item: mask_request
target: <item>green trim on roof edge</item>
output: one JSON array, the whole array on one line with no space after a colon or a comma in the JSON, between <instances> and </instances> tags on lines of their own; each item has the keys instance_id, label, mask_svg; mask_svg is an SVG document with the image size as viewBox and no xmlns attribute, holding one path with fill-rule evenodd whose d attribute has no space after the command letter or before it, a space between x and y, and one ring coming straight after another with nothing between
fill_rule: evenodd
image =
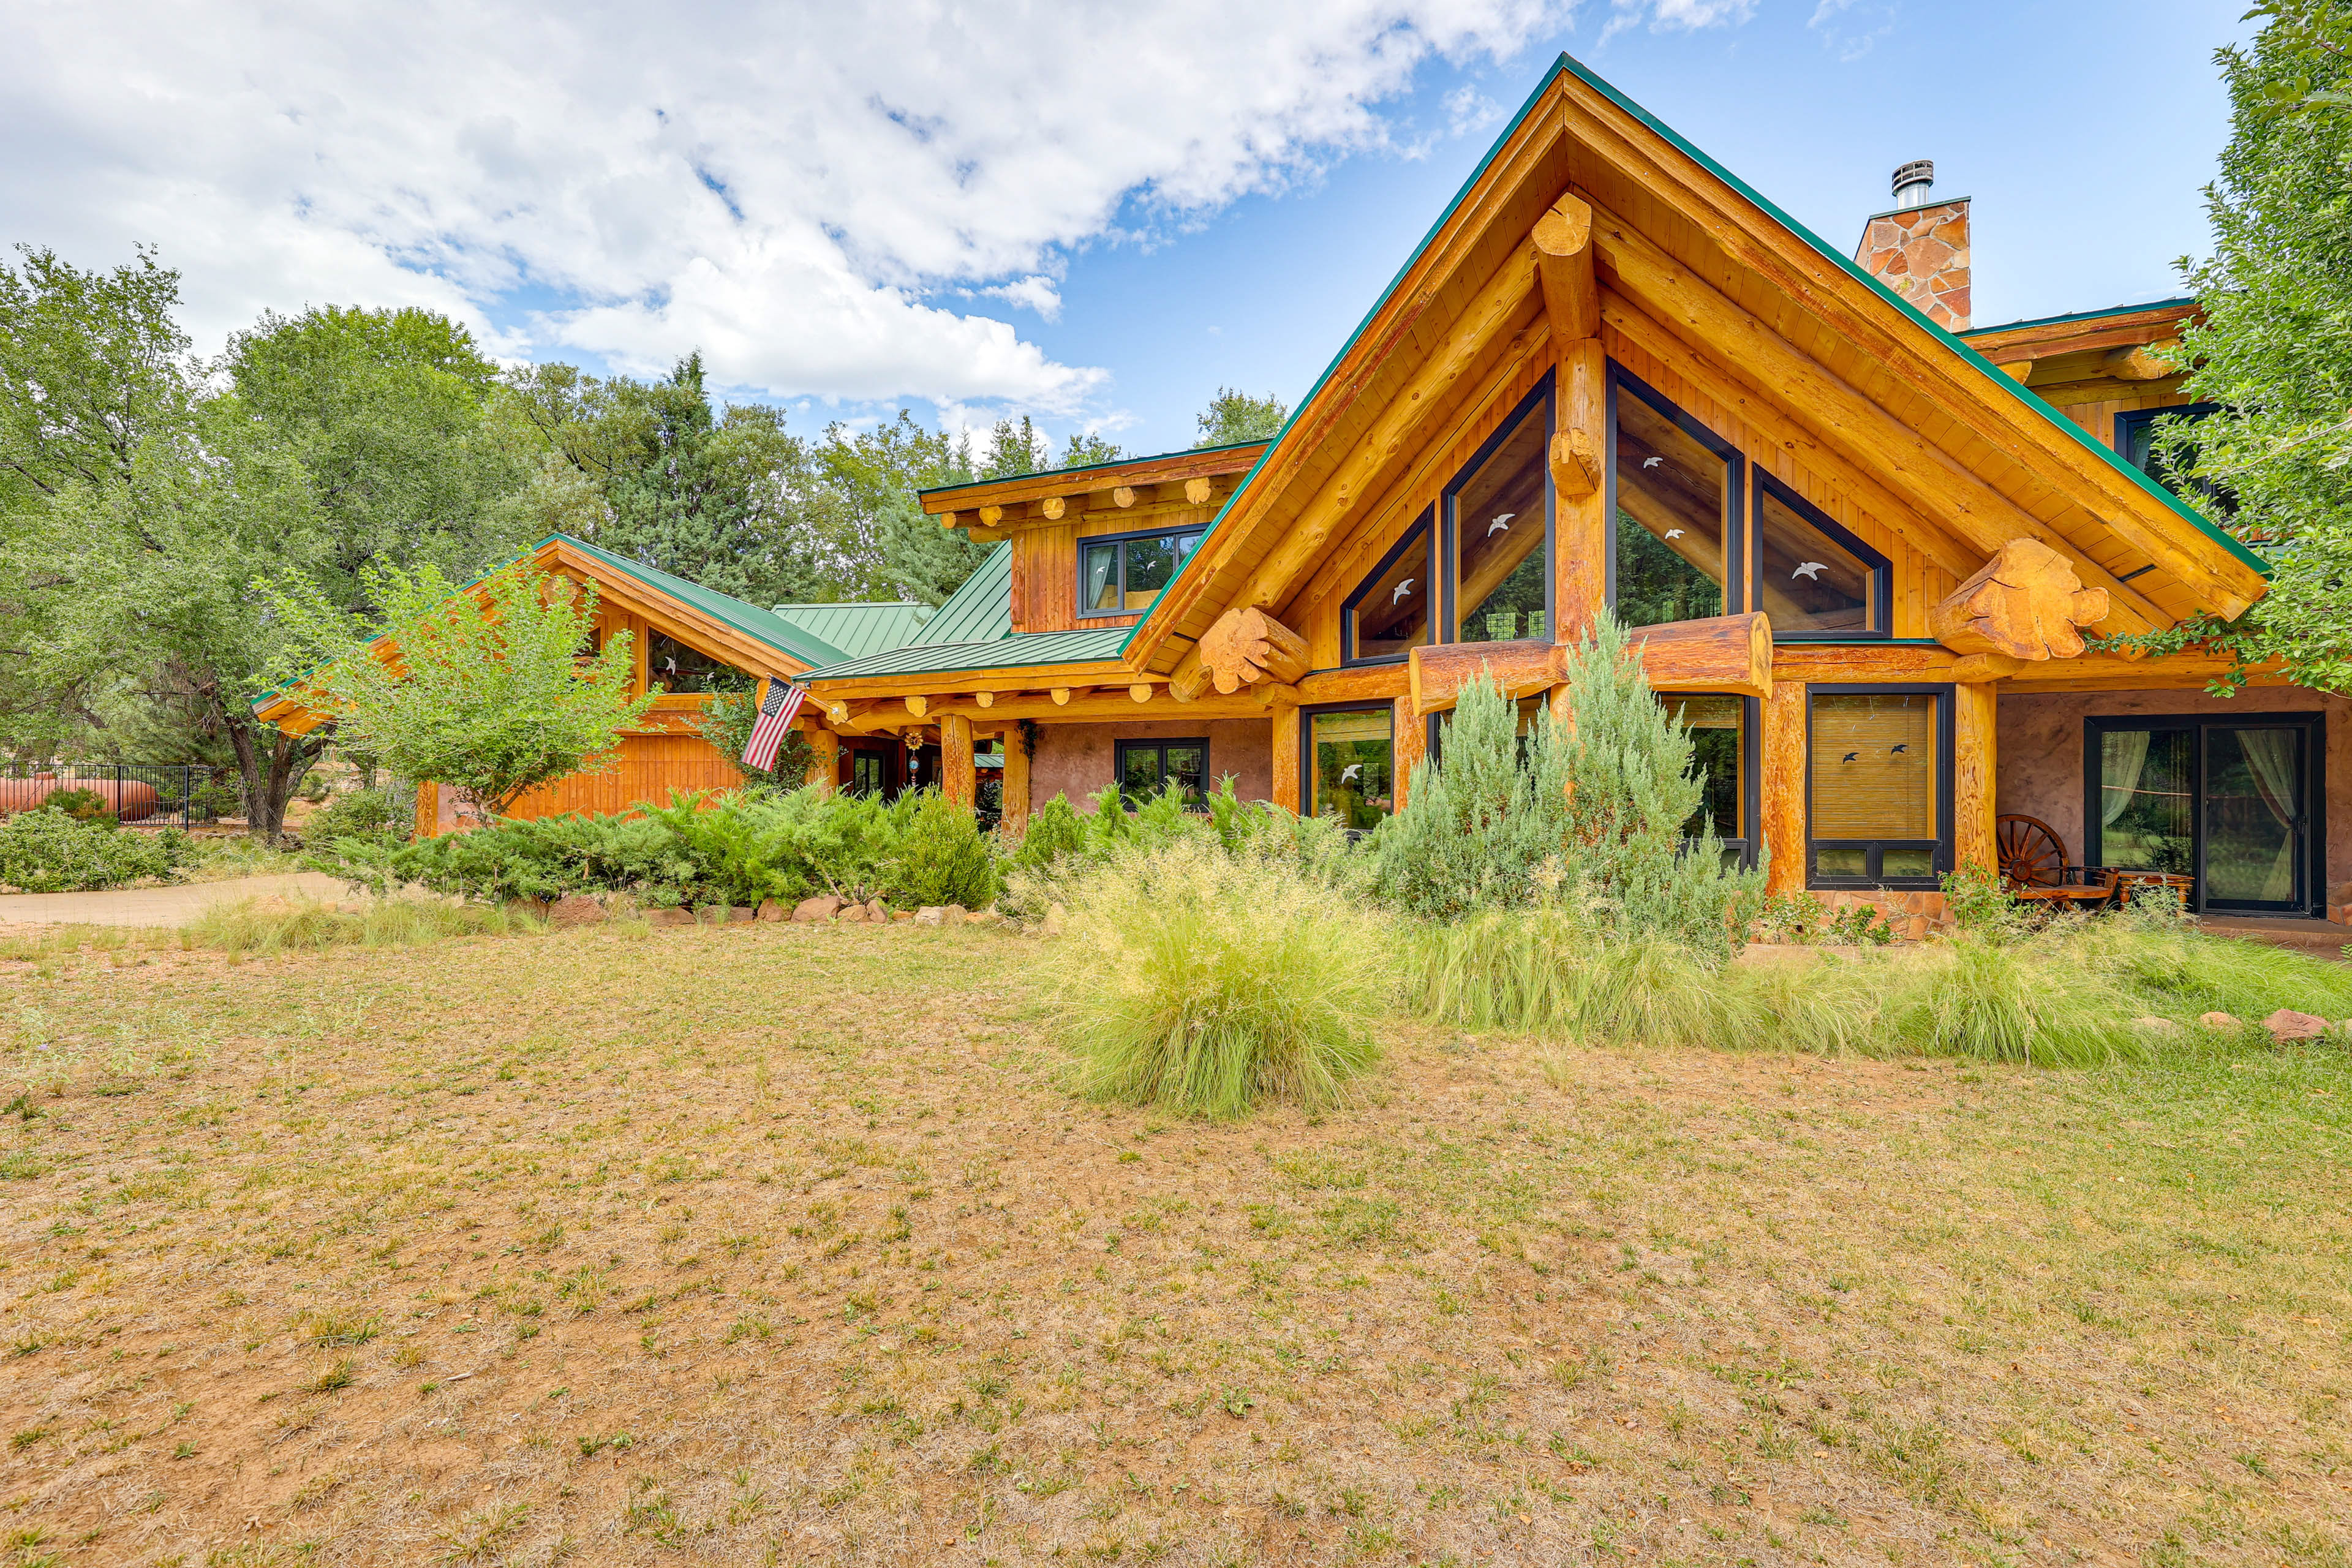
<instances>
[{"instance_id":1,"label":"green trim on roof edge","mask_svg":"<svg viewBox=\"0 0 2352 1568\"><path fill-rule=\"evenodd\" d=\"M2024 404L2241 561L2268 578L2273 569L2259 555L2217 527L2035 395L2004 374L1963 341L1937 324L1748 184L1564 51L1521 105L1350 333L1202 533L1204 546L1246 493L1265 463L1329 381L1438 233L1445 226L1560 75L1572 75L1684 153L1794 236L1933 334L1942 338L1987 381ZM1150 621L1159 601L1206 552L1198 547L1147 607L1119 647L1122 657L1135 637Z\"/></svg>"},{"instance_id":2,"label":"green trim on roof edge","mask_svg":"<svg viewBox=\"0 0 2352 1568\"><path fill-rule=\"evenodd\" d=\"M1027 473L970 480L919 489L916 493L919 499L960 490L1068 474L1078 474L1111 468L1161 461L1202 453L1227 451L1256 444L1267 437L1254 437L1247 440L1178 449L1161 453L1134 456L1064 468L1034 470Z\"/></svg>"},{"instance_id":3,"label":"green trim on roof edge","mask_svg":"<svg viewBox=\"0 0 2352 1568\"><path fill-rule=\"evenodd\" d=\"M2192 310L2200 303L2195 297L2174 297L2151 300L2142 303L2127 304L1971 328L1955 335L1964 340L1977 336L2023 330L2079 321L2089 321L2172 308Z\"/></svg>"}]
</instances>

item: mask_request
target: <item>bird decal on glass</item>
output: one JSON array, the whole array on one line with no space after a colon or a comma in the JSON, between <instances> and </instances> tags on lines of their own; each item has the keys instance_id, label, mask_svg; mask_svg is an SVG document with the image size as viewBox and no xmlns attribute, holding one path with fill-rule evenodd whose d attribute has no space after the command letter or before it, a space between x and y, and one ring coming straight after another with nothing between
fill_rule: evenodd
<instances>
[{"instance_id":1,"label":"bird decal on glass","mask_svg":"<svg viewBox=\"0 0 2352 1568\"><path fill-rule=\"evenodd\" d=\"M1682 529L1669 529L1663 537L1670 541L1683 536L1685 531Z\"/></svg>"},{"instance_id":2,"label":"bird decal on glass","mask_svg":"<svg viewBox=\"0 0 2352 1568\"><path fill-rule=\"evenodd\" d=\"M1489 537L1496 531L1507 531L1509 521L1517 515L1513 512L1497 515L1492 521L1486 533Z\"/></svg>"},{"instance_id":3,"label":"bird decal on glass","mask_svg":"<svg viewBox=\"0 0 2352 1568\"><path fill-rule=\"evenodd\" d=\"M1852 763L1859 759L1860 752L1850 752L1845 753L1842 759L1843 763Z\"/></svg>"},{"instance_id":4,"label":"bird decal on glass","mask_svg":"<svg viewBox=\"0 0 2352 1568\"><path fill-rule=\"evenodd\" d=\"M1392 592L1391 604L1393 605L1399 603L1411 592L1417 579L1408 578L1398 584Z\"/></svg>"},{"instance_id":5,"label":"bird decal on glass","mask_svg":"<svg viewBox=\"0 0 2352 1568\"><path fill-rule=\"evenodd\" d=\"M1343 768L1339 775L1340 782L1345 783L1354 779L1360 771L1362 763L1351 763Z\"/></svg>"},{"instance_id":6,"label":"bird decal on glass","mask_svg":"<svg viewBox=\"0 0 2352 1568\"><path fill-rule=\"evenodd\" d=\"M1826 563L1808 561L1800 563L1791 573L1791 578L1804 577L1810 580L1817 581L1821 573L1828 567Z\"/></svg>"},{"instance_id":7,"label":"bird decal on glass","mask_svg":"<svg viewBox=\"0 0 2352 1568\"><path fill-rule=\"evenodd\" d=\"M1891 754L1900 754L1907 752L1908 749L1907 743L1900 743L1891 747Z\"/></svg>"},{"instance_id":8,"label":"bird decal on glass","mask_svg":"<svg viewBox=\"0 0 2352 1568\"><path fill-rule=\"evenodd\" d=\"M1654 455L1643 459L1641 466L1645 469L1659 466L1663 460L1662 457Z\"/></svg>"}]
</instances>

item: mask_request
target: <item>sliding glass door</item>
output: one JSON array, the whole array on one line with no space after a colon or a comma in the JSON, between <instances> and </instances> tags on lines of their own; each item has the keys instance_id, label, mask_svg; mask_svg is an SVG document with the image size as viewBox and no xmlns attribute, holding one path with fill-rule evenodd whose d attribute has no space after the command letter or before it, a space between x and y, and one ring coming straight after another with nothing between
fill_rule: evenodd
<instances>
[{"instance_id":1,"label":"sliding glass door","mask_svg":"<svg viewBox=\"0 0 2352 1568\"><path fill-rule=\"evenodd\" d=\"M2218 911L2304 913L2315 909L2320 893L2321 715L2315 713L2251 713L2223 717L2156 716L2090 719L2086 750L2086 864L2194 877L2198 906Z\"/></svg>"}]
</instances>

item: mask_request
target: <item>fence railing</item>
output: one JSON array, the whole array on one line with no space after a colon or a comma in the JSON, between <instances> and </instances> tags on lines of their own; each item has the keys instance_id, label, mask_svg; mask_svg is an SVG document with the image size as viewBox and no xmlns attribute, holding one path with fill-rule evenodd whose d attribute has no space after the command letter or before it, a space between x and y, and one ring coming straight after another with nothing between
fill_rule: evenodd
<instances>
[{"instance_id":1,"label":"fence railing","mask_svg":"<svg viewBox=\"0 0 2352 1568\"><path fill-rule=\"evenodd\" d=\"M63 764L0 764L0 816L38 809L58 791L84 790L97 794L121 822L134 826L193 826L239 814L242 801L241 785L235 773L202 765Z\"/></svg>"}]
</instances>

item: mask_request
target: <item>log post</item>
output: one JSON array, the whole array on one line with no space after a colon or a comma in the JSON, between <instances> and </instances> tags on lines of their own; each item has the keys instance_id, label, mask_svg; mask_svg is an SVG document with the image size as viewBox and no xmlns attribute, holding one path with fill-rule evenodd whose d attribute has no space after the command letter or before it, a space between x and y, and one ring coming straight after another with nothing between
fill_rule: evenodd
<instances>
[{"instance_id":1,"label":"log post","mask_svg":"<svg viewBox=\"0 0 2352 1568\"><path fill-rule=\"evenodd\" d=\"M1255 606L1235 606L1220 616L1198 644L1201 666L1209 672L1219 693L1231 694L1242 687L1270 679L1280 686L1295 683L1308 668L1308 645L1304 637Z\"/></svg>"},{"instance_id":2,"label":"log post","mask_svg":"<svg viewBox=\"0 0 2352 1568\"><path fill-rule=\"evenodd\" d=\"M1571 193L1564 195L1537 221L1532 233L1539 280L1550 328L1554 336L1564 342L1593 337L1598 332L1600 315L1599 291L1595 276L1592 237L1593 216L1591 205Z\"/></svg>"},{"instance_id":3,"label":"log post","mask_svg":"<svg viewBox=\"0 0 2352 1568\"><path fill-rule=\"evenodd\" d=\"M418 782L415 794L414 834L418 839L436 837L439 832L439 784L427 780Z\"/></svg>"},{"instance_id":4,"label":"log post","mask_svg":"<svg viewBox=\"0 0 2352 1568\"><path fill-rule=\"evenodd\" d=\"M1555 641L1572 644L1585 637L1607 603L1608 528L1605 501L1605 356L1598 340L1590 337L1568 344L1559 373L1560 428L1553 438Z\"/></svg>"},{"instance_id":5,"label":"log post","mask_svg":"<svg viewBox=\"0 0 2352 1568\"><path fill-rule=\"evenodd\" d=\"M1406 805L1412 772L1426 757L1427 720L1420 714L1413 700L1408 696L1396 699L1392 705L1392 795L1394 811L1401 813Z\"/></svg>"},{"instance_id":6,"label":"log post","mask_svg":"<svg viewBox=\"0 0 2352 1568\"><path fill-rule=\"evenodd\" d=\"M1957 685L1954 695L1953 829L1956 867L1975 865L1996 869L1997 687L1989 683Z\"/></svg>"},{"instance_id":7,"label":"log post","mask_svg":"<svg viewBox=\"0 0 2352 1568\"><path fill-rule=\"evenodd\" d=\"M1771 854L1767 890L1775 894L1801 892L1806 885L1808 689L1803 681L1776 681L1763 705L1760 804L1762 837Z\"/></svg>"},{"instance_id":8,"label":"log post","mask_svg":"<svg viewBox=\"0 0 2352 1568\"><path fill-rule=\"evenodd\" d=\"M1276 805L1293 813L1303 813L1300 722L1297 707L1285 704L1270 710L1271 736L1271 801Z\"/></svg>"},{"instance_id":9,"label":"log post","mask_svg":"<svg viewBox=\"0 0 2352 1568\"><path fill-rule=\"evenodd\" d=\"M940 719L942 788L947 798L969 808L975 802L976 776L971 720L960 713L947 713Z\"/></svg>"},{"instance_id":10,"label":"log post","mask_svg":"<svg viewBox=\"0 0 2352 1568\"><path fill-rule=\"evenodd\" d=\"M1004 758L1002 790L1002 825L1017 833L1024 830L1030 809L1030 786L1031 759L1024 744L1024 731L1017 725L1007 727L1003 735Z\"/></svg>"},{"instance_id":11,"label":"log post","mask_svg":"<svg viewBox=\"0 0 2352 1568\"><path fill-rule=\"evenodd\" d=\"M812 725L803 731L811 748L811 757L804 782L820 787L822 795L828 796L835 793L838 779L839 740L832 731Z\"/></svg>"},{"instance_id":12,"label":"log post","mask_svg":"<svg viewBox=\"0 0 2352 1568\"><path fill-rule=\"evenodd\" d=\"M2105 620L2110 609L2109 595L2104 588L2084 588L2072 563L2057 551L2033 539L2008 541L1985 564L1929 612L1929 633L1944 645L1963 655L1991 654L2031 662L2080 656L2086 645L2079 628Z\"/></svg>"}]
</instances>

